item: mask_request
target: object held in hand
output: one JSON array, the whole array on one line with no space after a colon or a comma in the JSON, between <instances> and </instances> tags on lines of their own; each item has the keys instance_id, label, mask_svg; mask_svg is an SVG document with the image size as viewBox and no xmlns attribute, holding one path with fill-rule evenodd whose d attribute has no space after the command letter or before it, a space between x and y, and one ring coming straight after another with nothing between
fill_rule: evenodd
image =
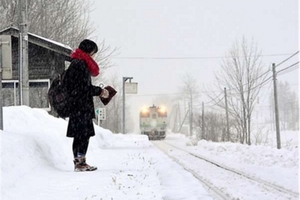
<instances>
[{"instance_id":1,"label":"object held in hand","mask_svg":"<svg viewBox=\"0 0 300 200\"><path fill-rule=\"evenodd\" d=\"M109 86L105 86L103 89L104 91L104 89L108 91L108 96L109 97L105 98L100 95L100 99L104 105L107 105L116 94L117 92L113 87Z\"/></svg>"}]
</instances>

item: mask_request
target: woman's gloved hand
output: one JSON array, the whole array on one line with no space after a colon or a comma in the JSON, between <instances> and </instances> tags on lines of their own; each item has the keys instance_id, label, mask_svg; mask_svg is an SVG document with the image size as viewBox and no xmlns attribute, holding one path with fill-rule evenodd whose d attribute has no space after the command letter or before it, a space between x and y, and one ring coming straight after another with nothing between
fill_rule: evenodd
<instances>
[{"instance_id":1,"label":"woman's gloved hand","mask_svg":"<svg viewBox=\"0 0 300 200\"><path fill-rule=\"evenodd\" d=\"M108 90L103 88L101 93L100 96L100 97L104 98L108 98L109 96L109 91Z\"/></svg>"}]
</instances>

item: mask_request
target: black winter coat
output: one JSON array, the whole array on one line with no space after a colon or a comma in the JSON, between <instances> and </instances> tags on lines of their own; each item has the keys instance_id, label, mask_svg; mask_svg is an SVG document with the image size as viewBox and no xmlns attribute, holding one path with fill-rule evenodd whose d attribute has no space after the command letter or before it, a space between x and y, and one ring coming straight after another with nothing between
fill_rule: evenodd
<instances>
[{"instance_id":1,"label":"black winter coat","mask_svg":"<svg viewBox=\"0 0 300 200\"><path fill-rule=\"evenodd\" d=\"M68 124L67 137L89 137L95 135L94 130L92 119L95 118L95 113L94 109L93 96L100 96L102 89L99 87L93 86L91 82L91 75L87 65L85 61L81 60L73 59L63 78L63 84L65 84L68 92L70 96L70 105L69 107L70 111L69 126Z\"/></svg>"}]
</instances>

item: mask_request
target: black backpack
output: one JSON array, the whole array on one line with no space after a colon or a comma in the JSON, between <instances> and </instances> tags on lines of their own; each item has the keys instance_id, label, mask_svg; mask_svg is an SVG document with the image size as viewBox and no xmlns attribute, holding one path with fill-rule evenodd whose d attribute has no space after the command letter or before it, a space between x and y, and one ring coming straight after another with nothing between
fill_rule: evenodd
<instances>
[{"instance_id":1,"label":"black backpack","mask_svg":"<svg viewBox=\"0 0 300 200\"><path fill-rule=\"evenodd\" d=\"M63 83L63 79L66 71L65 70L62 74L58 74L53 78L52 82L48 91L48 99L51 106L57 113L59 116L60 117L64 118L69 117L70 113L69 105L70 107L69 100L69 95L67 91L66 87Z\"/></svg>"}]
</instances>

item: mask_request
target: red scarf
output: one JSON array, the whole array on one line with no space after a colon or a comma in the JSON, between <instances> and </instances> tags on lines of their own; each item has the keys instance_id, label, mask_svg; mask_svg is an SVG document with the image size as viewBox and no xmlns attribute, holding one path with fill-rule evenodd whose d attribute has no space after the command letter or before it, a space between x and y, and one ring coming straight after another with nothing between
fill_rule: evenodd
<instances>
[{"instance_id":1,"label":"red scarf","mask_svg":"<svg viewBox=\"0 0 300 200\"><path fill-rule=\"evenodd\" d=\"M99 75L100 71L99 67L97 63L95 61L90 55L78 48L71 54L71 56L72 58L80 60L84 60L86 63L92 76L94 76L94 77L98 75Z\"/></svg>"}]
</instances>

